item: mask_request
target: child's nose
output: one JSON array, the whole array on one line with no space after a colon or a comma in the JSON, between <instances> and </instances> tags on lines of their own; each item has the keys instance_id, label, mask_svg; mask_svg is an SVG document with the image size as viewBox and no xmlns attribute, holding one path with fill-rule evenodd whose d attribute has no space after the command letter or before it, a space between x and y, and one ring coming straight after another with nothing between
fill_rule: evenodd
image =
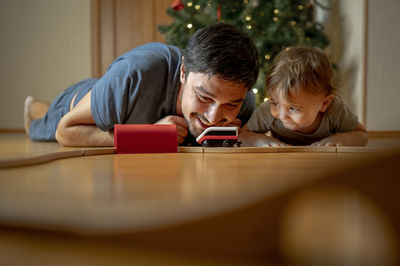
<instances>
[{"instance_id":1,"label":"child's nose","mask_svg":"<svg viewBox=\"0 0 400 266\"><path fill-rule=\"evenodd\" d=\"M279 118L283 120L284 119L287 117L287 111L282 108L281 109L279 114Z\"/></svg>"}]
</instances>

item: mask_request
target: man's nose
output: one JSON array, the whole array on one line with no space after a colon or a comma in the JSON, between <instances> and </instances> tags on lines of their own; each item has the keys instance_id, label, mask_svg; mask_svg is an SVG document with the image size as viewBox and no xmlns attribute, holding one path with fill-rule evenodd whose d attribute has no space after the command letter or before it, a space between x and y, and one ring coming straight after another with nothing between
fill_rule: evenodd
<instances>
[{"instance_id":1,"label":"man's nose","mask_svg":"<svg viewBox=\"0 0 400 266\"><path fill-rule=\"evenodd\" d=\"M215 103L210 105L206 113L205 114L206 119L210 122L209 123L213 125L216 124L222 120L223 120L224 116L223 112L222 107Z\"/></svg>"}]
</instances>

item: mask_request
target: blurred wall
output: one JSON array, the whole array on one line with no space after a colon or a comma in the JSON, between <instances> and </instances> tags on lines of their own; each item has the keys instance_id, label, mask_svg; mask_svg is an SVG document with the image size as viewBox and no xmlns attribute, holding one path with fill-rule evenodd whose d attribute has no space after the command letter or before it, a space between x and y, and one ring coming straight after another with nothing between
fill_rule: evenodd
<instances>
[{"instance_id":1,"label":"blurred wall","mask_svg":"<svg viewBox=\"0 0 400 266\"><path fill-rule=\"evenodd\" d=\"M368 45L367 68L367 74L366 117L368 129L374 131L389 130L400 130L400 111L399 107L400 97L400 54L399 50L400 42L400 18L399 14L400 8L400 1L396 0L386 0L382 1L376 0L368 0Z\"/></svg>"},{"instance_id":2,"label":"blurred wall","mask_svg":"<svg viewBox=\"0 0 400 266\"><path fill-rule=\"evenodd\" d=\"M90 38L90 0L0 0L0 34L1 38L0 47L0 129L23 129L23 104L26 96L33 95L40 99L49 101L68 86L81 79L91 77Z\"/></svg>"},{"instance_id":3,"label":"blurred wall","mask_svg":"<svg viewBox=\"0 0 400 266\"><path fill-rule=\"evenodd\" d=\"M365 70L363 66L365 62L365 24L366 0L354 0L350 1L344 0L332 0L330 1L325 1L325 5L330 6L331 10L327 11L318 8L319 14L322 11L326 18L322 21L325 25L325 30L331 41L329 46L326 50L329 55L331 60L337 65L337 75L339 94L342 98L352 109L358 116L360 121L365 122L365 111L363 105L365 83L363 79Z\"/></svg>"},{"instance_id":4,"label":"blurred wall","mask_svg":"<svg viewBox=\"0 0 400 266\"><path fill-rule=\"evenodd\" d=\"M397 105L400 99L400 55L398 48L400 41L400 18L398 14L400 7L400 0L387 0L383 1L375 0L319 0L323 5L332 7L327 13L323 8L317 8L319 19L325 26L326 32L332 42L326 50L338 67L338 83L341 95L344 100L358 116L360 121L364 123L369 131L400 131L400 113L397 109Z\"/></svg>"}]
</instances>

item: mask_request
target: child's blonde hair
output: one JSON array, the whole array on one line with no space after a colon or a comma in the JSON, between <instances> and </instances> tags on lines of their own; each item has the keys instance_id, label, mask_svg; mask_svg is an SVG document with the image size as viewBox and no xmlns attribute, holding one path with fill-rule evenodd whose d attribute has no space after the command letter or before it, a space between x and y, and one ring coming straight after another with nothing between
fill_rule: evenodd
<instances>
[{"instance_id":1,"label":"child's blonde hair","mask_svg":"<svg viewBox=\"0 0 400 266\"><path fill-rule=\"evenodd\" d=\"M303 89L313 94L320 93L324 93L327 95L334 93L335 89L333 84L334 80L334 71L330 62L321 49L313 47L303 46L296 46L287 48L280 52L274 59L272 67L268 73L266 81L266 86L267 96L271 96L271 93L275 93L278 89L286 99L290 101L290 95L301 89Z\"/></svg>"}]
</instances>

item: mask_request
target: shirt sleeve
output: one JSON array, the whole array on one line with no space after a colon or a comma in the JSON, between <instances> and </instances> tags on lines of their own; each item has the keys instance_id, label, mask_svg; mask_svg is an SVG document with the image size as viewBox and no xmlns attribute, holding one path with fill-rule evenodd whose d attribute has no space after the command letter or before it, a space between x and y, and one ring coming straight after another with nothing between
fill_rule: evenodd
<instances>
[{"instance_id":1,"label":"shirt sleeve","mask_svg":"<svg viewBox=\"0 0 400 266\"><path fill-rule=\"evenodd\" d=\"M264 133L270 130L270 126L272 122L272 116L270 113L270 106L269 101L268 101L259 105L249 120L247 124L247 128L251 131L257 132L260 133Z\"/></svg>"},{"instance_id":2,"label":"shirt sleeve","mask_svg":"<svg viewBox=\"0 0 400 266\"><path fill-rule=\"evenodd\" d=\"M142 77L140 69L136 69L123 58L119 58L109 68L105 74L93 87L91 93L91 109L94 120L97 126L101 129L105 131L111 130L114 126L114 124L119 124L123 123L127 114L132 107L139 95Z\"/></svg>"},{"instance_id":3,"label":"shirt sleeve","mask_svg":"<svg viewBox=\"0 0 400 266\"><path fill-rule=\"evenodd\" d=\"M335 107L331 111L331 115L333 118L334 132L338 133L339 132L344 132L351 131L355 128L359 121L357 116L353 113L349 106L346 105L343 101L338 98L335 98L336 102L334 103Z\"/></svg>"}]
</instances>

